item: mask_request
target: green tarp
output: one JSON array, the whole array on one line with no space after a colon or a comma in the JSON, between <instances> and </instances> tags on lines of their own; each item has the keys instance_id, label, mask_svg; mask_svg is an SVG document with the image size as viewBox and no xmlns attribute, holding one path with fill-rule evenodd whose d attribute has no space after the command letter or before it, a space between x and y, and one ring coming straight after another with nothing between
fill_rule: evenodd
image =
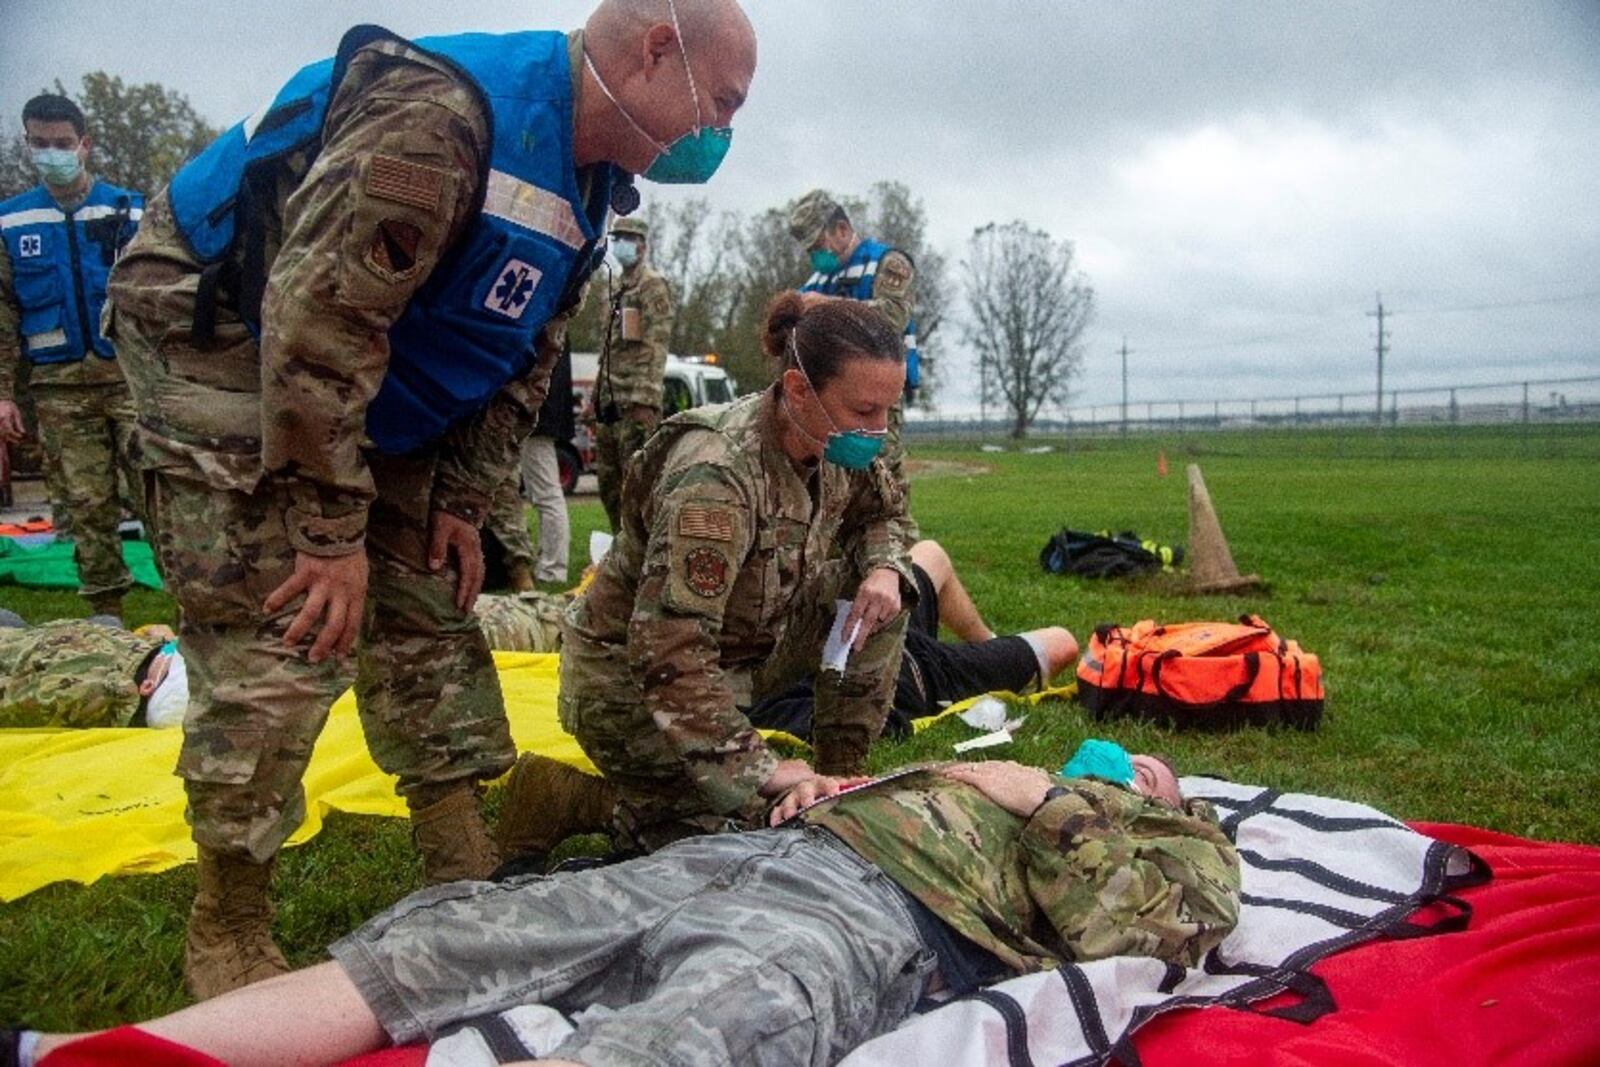
<instances>
[{"instance_id":1,"label":"green tarp","mask_svg":"<svg viewBox=\"0 0 1600 1067\"><path fill-rule=\"evenodd\" d=\"M0 583L36 588L77 589L81 584L73 559L71 543L54 543L37 547L22 547L9 538L0 537ZM135 582L153 589L163 588L155 563L149 542L124 540L122 544L123 555Z\"/></svg>"}]
</instances>

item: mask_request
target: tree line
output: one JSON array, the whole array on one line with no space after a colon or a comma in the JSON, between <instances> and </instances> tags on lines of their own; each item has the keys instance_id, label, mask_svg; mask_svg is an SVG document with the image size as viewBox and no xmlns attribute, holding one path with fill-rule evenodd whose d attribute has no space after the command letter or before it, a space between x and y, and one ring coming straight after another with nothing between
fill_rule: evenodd
<instances>
[{"instance_id":1,"label":"tree line","mask_svg":"<svg viewBox=\"0 0 1600 1067\"><path fill-rule=\"evenodd\" d=\"M1074 244L1020 221L984 224L973 232L957 265L930 242L927 209L906 183L884 179L858 195L839 195L858 232L905 251L916 263L915 308L923 385L917 403L931 408L954 377L947 365L949 328L956 328L974 356L981 401L1007 412L1013 437L1021 437L1046 406L1065 406L1083 361L1082 334L1094 315L1095 292L1077 265ZM715 353L745 391L763 387L774 375L760 348L762 312L773 294L802 284L811 271L787 229L792 200L750 214L719 207L705 197L675 203L651 202L641 209L651 225L650 259L670 283L678 307L669 350L684 355ZM218 134L181 94L156 83L131 84L100 70L83 76L79 93L69 93L58 81L51 91L74 98L85 114L94 145L91 170L115 184L153 194ZM0 200L31 187L38 181L21 133L0 140ZM598 351L604 285L596 286L571 330L575 350Z\"/></svg>"}]
</instances>

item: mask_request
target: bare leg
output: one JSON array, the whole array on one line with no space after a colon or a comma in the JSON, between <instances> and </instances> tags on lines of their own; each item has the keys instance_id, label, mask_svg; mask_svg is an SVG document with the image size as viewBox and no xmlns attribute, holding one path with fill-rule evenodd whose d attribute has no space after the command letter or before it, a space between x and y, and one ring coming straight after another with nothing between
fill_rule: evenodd
<instances>
[{"instance_id":1,"label":"bare leg","mask_svg":"<svg viewBox=\"0 0 1600 1067\"><path fill-rule=\"evenodd\" d=\"M1022 635L1040 654L1043 684L1048 685L1053 678L1072 664L1079 654L1079 646L1071 632L1062 627L1050 627L1026 632Z\"/></svg>"},{"instance_id":2,"label":"bare leg","mask_svg":"<svg viewBox=\"0 0 1600 1067\"><path fill-rule=\"evenodd\" d=\"M912 561L927 573L939 597L939 622L964 642L976 643L992 639L996 635L984 621L956 573L948 554L938 542L931 540L915 542L909 551Z\"/></svg>"},{"instance_id":3,"label":"bare leg","mask_svg":"<svg viewBox=\"0 0 1600 1067\"><path fill-rule=\"evenodd\" d=\"M250 985L139 1026L144 1031L215 1057L235 1067L331 1064L389 1045L389 1039L353 983L337 963L330 962ZM37 1050L40 1058L53 1048L87 1035L44 1035Z\"/></svg>"}]
</instances>

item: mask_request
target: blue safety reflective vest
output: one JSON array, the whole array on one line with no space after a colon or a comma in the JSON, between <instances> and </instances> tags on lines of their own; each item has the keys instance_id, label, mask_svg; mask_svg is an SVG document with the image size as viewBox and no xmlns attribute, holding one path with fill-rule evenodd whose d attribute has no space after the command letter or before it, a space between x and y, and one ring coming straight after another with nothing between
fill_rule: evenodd
<instances>
[{"instance_id":1,"label":"blue safety reflective vest","mask_svg":"<svg viewBox=\"0 0 1600 1067\"><path fill-rule=\"evenodd\" d=\"M131 237L142 214L143 196L97 179L83 203L70 212L64 212L42 184L0 204L0 234L13 267L15 298L21 313L20 323L21 345L25 358L38 365L81 361L91 351L105 360L116 357L112 344L100 334L100 317L106 298L107 279L117 253Z\"/></svg>"},{"instance_id":2,"label":"blue safety reflective vest","mask_svg":"<svg viewBox=\"0 0 1600 1067\"><path fill-rule=\"evenodd\" d=\"M596 260L595 248L618 171L607 164L598 168L586 203L571 160L573 128L571 78L566 35L554 31L500 35L472 34L420 39L413 46L452 63L478 92L493 133L487 168L480 176L481 210L411 299L388 333L391 355L385 377L367 412L366 429L377 450L387 454L408 454L438 439L451 425L481 410L501 387L528 369L535 336L551 317L571 304ZM327 109L354 52L375 40L401 40L379 27L363 26L346 33L336 56L301 69L284 87L266 110L228 130L174 178L169 190L174 218L194 253L205 264L222 265L242 241L245 259L238 311L253 330L259 331L259 296L268 264L249 262L261 215L250 206L249 176L292 152L316 149Z\"/></svg>"},{"instance_id":3,"label":"blue safety reflective vest","mask_svg":"<svg viewBox=\"0 0 1600 1067\"><path fill-rule=\"evenodd\" d=\"M884 256L895 249L871 238L863 238L858 243L850 258L835 272L828 274L814 272L799 289L803 292L819 292L832 296L841 296L864 301L871 300L879 264ZM906 385L910 390L920 386L920 372L915 321L913 317L908 322L904 332L906 367Z\"/></svg>"}]
</instances>

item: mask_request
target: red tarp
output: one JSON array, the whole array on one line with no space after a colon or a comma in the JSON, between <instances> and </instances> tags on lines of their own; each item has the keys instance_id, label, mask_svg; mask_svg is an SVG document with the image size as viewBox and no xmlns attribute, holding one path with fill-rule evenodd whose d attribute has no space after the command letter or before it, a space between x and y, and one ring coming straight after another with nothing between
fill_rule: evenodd
<instances>
[{"instance_id":1,"label":"red tarp","mask_svg":"<svg viewBox=\"0 0 1600 1067\"><path fill-rule=\"evenodd\" d=\"M1222 1008L1179 1011L1157 1018L1136 1033L1134 1044L1146 1067L1312 1067L1460 1067L1471 1064L1590 1067L1600 1063L1600 848L1531 841L1456 824L1415 824L1419 832L1469 848L1491 865L1493 880L1459 894L1475 909L1467 931L1411 940L1378 942L1335 955L1310 968L1331 988L1338 1010L1308 1025ZM124 1028L49 1055L39 1067L139 1067L158 1064L214 1067L208 1057L179 1058L171 1047ZM423 1067L424 1048L390 1049L348 1061L345 1067ZM136 1050L120 1043L131 1038L145 1046Z\"/></svg>"}]
</instances>

